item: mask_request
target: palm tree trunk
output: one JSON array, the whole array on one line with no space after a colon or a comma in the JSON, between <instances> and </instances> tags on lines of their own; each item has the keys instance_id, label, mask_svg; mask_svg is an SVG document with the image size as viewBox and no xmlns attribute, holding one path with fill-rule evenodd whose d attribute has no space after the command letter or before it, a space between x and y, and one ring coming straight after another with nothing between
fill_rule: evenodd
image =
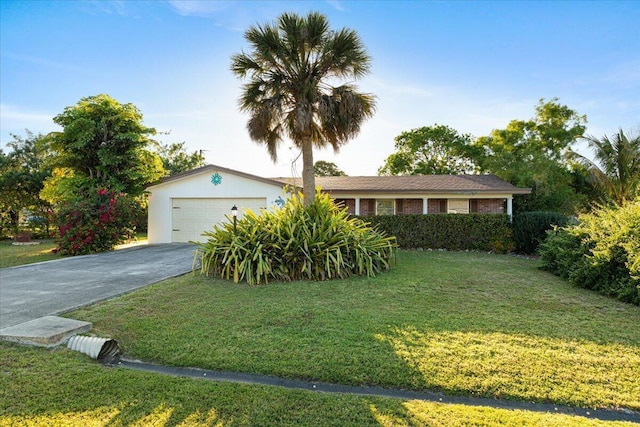
<instances>
[{"instance_id":1,"label":"palm tree trunk","mask_svg":"<svg viewBox=\"0 0 640 427\"><path fill-rule=\"evenodd\" d=\"M303 185L303 200L305 207L314 202L315 197L315 180L313 156L313 146L311 138L306 138L302 143L302 147L303 169L302 173Z\"/></svg>"}]
</instances>

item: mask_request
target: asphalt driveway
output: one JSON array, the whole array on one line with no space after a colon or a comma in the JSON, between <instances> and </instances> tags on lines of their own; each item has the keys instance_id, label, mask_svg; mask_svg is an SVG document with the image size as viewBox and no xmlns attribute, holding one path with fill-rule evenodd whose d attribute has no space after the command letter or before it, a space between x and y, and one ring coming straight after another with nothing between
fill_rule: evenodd
<instances>
[{"instance_id":1,"label":"asphalt driveway","mask_svg":"<svg viewBox=\"0 0 640 427\"><path fill-rule=\"evenodd\" d=\"M80 256L34 264L0 269L0 329L15 325L46 316L56 315L131 291L168 278L184 274L192 270L193 257L196 247L191 244L174 243L158 245L142 245L94 255Z\"/></svg>"}]
</instances>

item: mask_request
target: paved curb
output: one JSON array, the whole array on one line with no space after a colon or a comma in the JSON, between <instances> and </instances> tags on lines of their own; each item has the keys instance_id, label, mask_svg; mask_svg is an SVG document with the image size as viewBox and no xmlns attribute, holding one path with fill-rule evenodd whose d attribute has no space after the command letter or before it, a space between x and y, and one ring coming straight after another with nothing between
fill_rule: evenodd
<instances>
[{"instance_id":1,"label":"paved curb","mask_svg":"<svg viewBox=\"0 0 640 427\"><path fill-rule=\"evenodd\" d=\"M92 327L92 323L53 316L45 316L40 318L4 328L0 330L0 341L6 341L48 348L57 346L61 344L71 337L78 334L90 331Z\"/></svg>"},{"instance_id":2,"label":"paved curb","mask_svg":"<svg viewBox=\"0 0 640 427\"><path fill-rule=\"evenodd\" d=\"M558 414L563 414L607 421L628 421L640 423L640 412L623 409L619 410L607 409L590 409L543 403L535 403L498 399L452 396L439 393L389 389L379 387L357 386L349 386L336 384L289 379L265 375L209 370L196 368L174 367L151 364L139 361L120 358L104 365L158 373L180 377L197 378L213 381L218 381L273 386L295 389L300 389L317 392L335 393L394 398L406 400L421 400L446 404L460 404L472 406L479 406L511 410L518 410Z\"/></svg>"}]
</instances>

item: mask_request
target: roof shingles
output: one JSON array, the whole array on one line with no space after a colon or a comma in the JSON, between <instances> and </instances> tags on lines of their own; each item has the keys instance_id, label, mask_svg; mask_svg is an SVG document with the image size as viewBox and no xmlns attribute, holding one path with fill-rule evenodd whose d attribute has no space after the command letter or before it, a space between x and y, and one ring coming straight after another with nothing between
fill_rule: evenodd
<instances>
[{"instance_id":1,"label":"roof shingles","mask_svg":"<svg viewBox=\"0 0 640 427\"><path fill-rule=\"evenodd\" d=\"M406 193L436 193L469 192L483 193L498 192L505 192L515 194L530 194L530 188L518 188L494 175L417 175L415 176L350 176L316 177L316 185L322 188L322 190L334 193L355 192L362 192L379 193L383 192ZM283 178L272 178L274 180L293 185L301 186L301 179Z\"/></svg>"}]
</instances>

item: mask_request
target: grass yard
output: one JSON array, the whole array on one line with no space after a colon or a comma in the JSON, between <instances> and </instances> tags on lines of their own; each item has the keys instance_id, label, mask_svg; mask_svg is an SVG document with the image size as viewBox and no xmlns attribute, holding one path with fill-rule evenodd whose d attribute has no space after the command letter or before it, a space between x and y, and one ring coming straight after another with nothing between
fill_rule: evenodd
<instances>
[{"instance_id":1,"label":"grass yard","mask_svg":"<svg viewBox=\"0 0 640 427\"><path fill-rule=\"evenodd\" d=\"M421 401L317 393L273 387L213 382L164 376L157 374L103 367L82 354L61 348L54 350L35 349L0 343L0 427L19 427L81 426L85 427L128 426L138 427L255 426L268 427L291 426L356 427L407 426L427 427L432 426L448 427L471 426L485 427L498 426L598 427L632 427L637 424L626 422L608 422L567 415L535 413L525 411L433 403Z\"/></svg>"},{"instance_id":2,"label":"grass yard","mask_svg":"<svg viewBox=\"0 0 640 427\"><path fill-rule=\"evenodd\" d=\"M3 268L45 261L61 258L62 256L51 251L58 246L51 240L43 240L37 245L13 245L11 240L2 240L0 243L0 268Z\"/></svg>"},{"instance_id":3,"label":"grass yard","mask_svg":"<svg viewBox=\"0 0 640 427\"><path fill-rule=\"evenodd\" d=\"M52 252L57 246L53 239L40 240L38 245L13 245L11 240L0 240L0 268L11 267L63 258L61 254ZM147 234L146 233L137 233L134 242L142 242L147 240Z\"/></svg>"},{"instance_id":4,"label":"grass yard","mask_svg":"<svg viewBox=\"0 0 640 427\"><path fill-rule=\"evenodd\" d=\"M189 274L73 313L69 317L94 322L94 334L118 339L126 357L164 364L256 373L336 383L420 390L438 390L446 393L593 407L640 409L640 307L624 304L585 290L573 288L561 279L538 270L534 261L500 254L400 251L395 269L378 277L322 282L299 282L251 287ZM411 425L619 425L569 416L366 397L317 394L258 386L213 383L103 367L66 349L49 350L29 349L4 344L0 349L0 425L45 425L58 423L94 425L168 425L259 425L320 425L364 425L392 426Z\"/></svg>"}]
</instances>

